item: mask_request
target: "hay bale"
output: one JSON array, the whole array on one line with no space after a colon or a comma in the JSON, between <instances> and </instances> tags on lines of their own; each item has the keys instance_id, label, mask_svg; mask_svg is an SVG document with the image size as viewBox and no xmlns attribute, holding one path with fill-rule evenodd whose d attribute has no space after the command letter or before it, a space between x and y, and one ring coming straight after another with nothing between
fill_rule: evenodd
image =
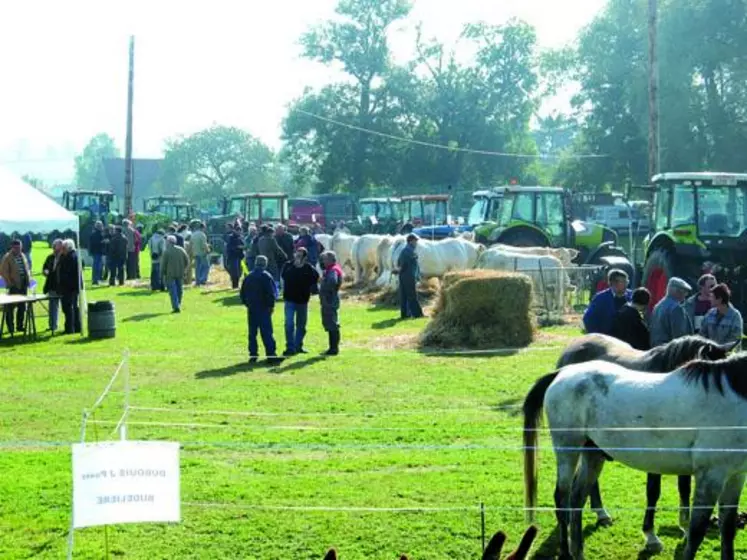
<instances>
[{"instance_id":1,"label":"hay bale","mask_svg":"<svg viewBox=\"0 0 747 560\"><path fill-rule=\"evenodd\" d=\"M533 341L535 326L531 306L533 299L533 289L531 281L527 276L521 274L488 270L471 270L447 274L443 279L442 286L431 320L421 335L420 345L445 348L476 348L525 347Z\"/></svg>"}]
</instances>

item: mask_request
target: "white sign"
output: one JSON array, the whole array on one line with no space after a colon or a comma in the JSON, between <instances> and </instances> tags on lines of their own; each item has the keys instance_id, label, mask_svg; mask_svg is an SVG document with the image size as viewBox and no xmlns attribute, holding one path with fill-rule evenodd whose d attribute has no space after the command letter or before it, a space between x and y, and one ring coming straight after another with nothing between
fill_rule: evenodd
<instances>
[{"instance_id":1,"label":"white sign","mask_svg":"<svg viewBox=\"0 0 747 560\"><path fill-rule=\"evenodd\" d=\"M179 443L170 442L117 441L111 442L73 444L72 457L73 483L73 526L77 528L110 524L141 522L180 522L180 492Z\"/></svg>"}]
</instances>

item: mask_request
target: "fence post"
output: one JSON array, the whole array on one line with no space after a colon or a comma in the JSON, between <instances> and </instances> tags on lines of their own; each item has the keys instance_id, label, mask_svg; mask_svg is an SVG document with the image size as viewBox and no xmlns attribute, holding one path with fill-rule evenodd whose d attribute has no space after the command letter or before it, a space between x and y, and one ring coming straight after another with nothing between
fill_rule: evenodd
<instances>
[{"instance_id":1,"label":"fence post","mask_svg":"<svg viewBox=\"0 0 747 560\"><path fill-rule=\"evenodd\" d=\"M548 301L547 296L547 288L544 281L543 269L542 264L540 259L538 259L539 270L540 278L540 282L542 290L543 299L545 307L546 315L549 323L550 317L550 310Z\"/></svg>"}]
</instances>

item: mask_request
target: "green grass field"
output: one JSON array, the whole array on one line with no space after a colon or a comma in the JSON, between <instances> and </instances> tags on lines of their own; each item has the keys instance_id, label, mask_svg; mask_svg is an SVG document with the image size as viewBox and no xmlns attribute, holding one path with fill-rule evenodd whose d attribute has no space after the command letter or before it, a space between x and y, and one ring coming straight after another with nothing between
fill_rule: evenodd
<instances>
[{"instance_id":1,"label":"green grass field","mask_svg":"<svg viewBox=\"0 0 747 560\"><path fill-rule=\"evenodd\" d=\"M89 300L113 299L118 320L117 339L93 342L77 337L43 335L37 343L0 344L0 558L64 558L71 505L71 443L79 438L81 413L103 390L126 349L131 353L132 406L169 409L164 412L132 410L129 427L129 439L181 441L182 521L179 525L128 525L75 531L75 558L123 557L145 559L174 558L320 559L328 547L335 546L343 559L391 559L406 551L414 559L477 558L481 549L479 503L485 503L487 535L504 528L513 546L524 528L520 417L516 408L535 378L551 370L560 348L579 332L570 327L542 330L534 350L504 357L424 356L410 347L426 320L398 323L396 309L376 309L363 303L344 302L342 356L324 360L315 355L294 358L274 368L246 364L246 315L234 292L187 289L183 314L171 315L167 295L134 288L97 288L88 291ZM593 514L586 517L587 559L637 558L644 542L639 529L645 503L645 475L612 464L606 466L601 491L616 524L609 528L596 528ZM116 385L88 429L88 441L107 439L122 410L122 385ZM657 518L666 558L677 557L683 545L675 511L663 511ZM545 436L540 461L540 505L551 507L555 461ZM539 513L540 534L534 548L538 558L554 555L554 514ZM313 352L325 349L317 301L312 302L308 346ZM676 481L665 477L661 507L676 507ZM718 534L710 532L699 558L718 558ZM265 509L269 506L359 508L348 511ZM361 508L434 508L426 511L365 511ZM225 415L216 411L271 412L273 416ZM737 557L747 557L747 539L739 532ZM40 248L35 255L37 269L46 251ZM282 320L276 312L276 336Z\"/></svg>"}]
</instances>

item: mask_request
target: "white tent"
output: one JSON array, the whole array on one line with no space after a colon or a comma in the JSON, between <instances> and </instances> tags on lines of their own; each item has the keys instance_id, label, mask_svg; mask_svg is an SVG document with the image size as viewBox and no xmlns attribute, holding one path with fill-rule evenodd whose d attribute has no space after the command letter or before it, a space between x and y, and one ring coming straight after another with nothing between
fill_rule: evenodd
<instances>
[{"instance_id":1,"label":"white tent","mask_svg":"<svg viewBox=\"0 0 747 560\"><path fill-rule=\"evenodd\" d=\"M55 230L62 232L69 230L79 233L79 220L77 216L70 212L5 168L0 167L0 232L10 236L13 232L24 233L28 232L37 233L49 233Z\"/></svg>"},{"instance_id":2,"label":"white tent","mask_svg":"<svg viewBox=\"0 0 747 560\"><path fill-rule=\"evenodd\" d=\"M70 212L50 198L40 192L8 169L0 167L0 232L9 236L15 232L23 234L29 232L36 234L49 233L56 230L60 232L73 231L76 237L76 243L79 244L79 220L78 216ZM82 328L86 311L85 287L81 283L79 301ZM78 259L80 274L81 259ZM81 336L85 329L81 328Z\"/></svg>"}]
</instances>

